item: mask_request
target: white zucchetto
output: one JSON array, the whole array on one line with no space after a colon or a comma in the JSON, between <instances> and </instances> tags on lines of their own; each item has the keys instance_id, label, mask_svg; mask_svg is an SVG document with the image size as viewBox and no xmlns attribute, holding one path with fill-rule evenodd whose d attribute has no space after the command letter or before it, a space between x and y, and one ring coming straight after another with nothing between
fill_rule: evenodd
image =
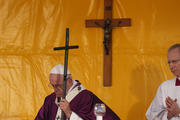
<instances>
[{"instance_id":1,"label":"white zucchetto","mask_svg":"<svg viewBox=\"0 0 180 120\"><path fill-rule=\"evenodd\" d=\"M63 76L64 72L64 65L59 64L57 65L51 69L50 74L62 74ZM69 70L67 68L67 74L71 74Z\"/></svg>"}]
</instances>

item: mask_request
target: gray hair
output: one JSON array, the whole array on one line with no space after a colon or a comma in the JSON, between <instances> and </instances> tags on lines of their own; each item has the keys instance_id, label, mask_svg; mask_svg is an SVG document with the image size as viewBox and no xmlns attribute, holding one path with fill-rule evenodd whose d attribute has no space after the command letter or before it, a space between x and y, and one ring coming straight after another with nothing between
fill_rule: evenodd
<instances>
[{"instance_id":1,"label":"gray hair","mask_svg":"<svg viewBox=\"0 0 180 120\"><path fill-rule=\"evenodd\" d=\"M71 74L67 74L67 79L70 78L68 79L72 79L72 78Z\"/></svg>"},{"instance_id":2,"label":"gray hair","mask_svg":"<svg viewBox=\"0 0 180 120\"><path fill-rule=\"evenodd\" d=\"M179 53L180 51L180 44L177 43L177 44L172 45L168 50L168 52L177 48L179 49Z\"/></svg>"}]
</instances>

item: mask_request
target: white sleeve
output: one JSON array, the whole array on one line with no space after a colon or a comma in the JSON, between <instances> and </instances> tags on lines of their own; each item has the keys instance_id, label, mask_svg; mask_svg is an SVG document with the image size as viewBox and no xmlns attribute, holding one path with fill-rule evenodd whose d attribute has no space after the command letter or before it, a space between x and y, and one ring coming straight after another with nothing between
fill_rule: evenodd
<instances>
[{"instance_id":1,"label":"white sleeve","mask_svg":"<svg viewBox=\"0 0 180 120\"><path fill-rule=\"evenodd\" d=\"M166 109L165 108L165 98L166 100L163 89L162 90L162 86L161 85L158 89L157 93L154 99L151 104L146 113L146 116L148 120L167 120L167 113L168 113Z\"/></svg>"},{"instance_id":2,"label":"white sleeve","mask_svg":"<svg viewBox=\"0 0 180 120\"><path fill-rule=\"evenodd\" d=\"M82 118L78 116L75 112L72 112L72 113L69 120L84 120Z\"/></svg>"}]
</instances>

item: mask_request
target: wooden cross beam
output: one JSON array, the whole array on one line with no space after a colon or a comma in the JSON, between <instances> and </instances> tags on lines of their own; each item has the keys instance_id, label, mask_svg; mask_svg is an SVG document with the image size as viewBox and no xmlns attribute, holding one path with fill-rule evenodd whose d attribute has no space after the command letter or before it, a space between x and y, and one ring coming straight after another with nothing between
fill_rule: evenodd
<instances>
[{"instance_id":1,"label":"wooden cross beam","mask_svg":"<svg viewBox=\"0 0 180 120\"><path fill-rule=\"evenodd\" d=\"M112 19L112 0L104 0L104 19L96 19L86 20L86 27L99 27L104 29L104 42L103 40L104 48L104 60L103 67L104 65L103 74L103 85L106 86L111 86L112 84L112 29L116 27L120 27L131 26L131 20L130 18Z\"/></svg>"}]
</instances>

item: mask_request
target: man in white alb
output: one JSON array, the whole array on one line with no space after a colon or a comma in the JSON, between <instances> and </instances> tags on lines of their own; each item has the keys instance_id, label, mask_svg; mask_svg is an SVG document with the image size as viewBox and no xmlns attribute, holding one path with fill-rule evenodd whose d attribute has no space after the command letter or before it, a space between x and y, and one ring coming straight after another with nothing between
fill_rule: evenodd
<instances>
[{"instance_id":1,"label":"man in white alb","mask_svg":"<svg viewBox=\"0 0 180 120\"><path fill-rule=\"evenodd\" d=\"M147 116L148 120L180 120L180 44L173 44L168 50L168 62L171 72L177 77L170 80L168 80L162 83L159 87L157 91L157 93L154 99L151 104L146 113L146 118Z\"/></svg>"}]
</instances>

